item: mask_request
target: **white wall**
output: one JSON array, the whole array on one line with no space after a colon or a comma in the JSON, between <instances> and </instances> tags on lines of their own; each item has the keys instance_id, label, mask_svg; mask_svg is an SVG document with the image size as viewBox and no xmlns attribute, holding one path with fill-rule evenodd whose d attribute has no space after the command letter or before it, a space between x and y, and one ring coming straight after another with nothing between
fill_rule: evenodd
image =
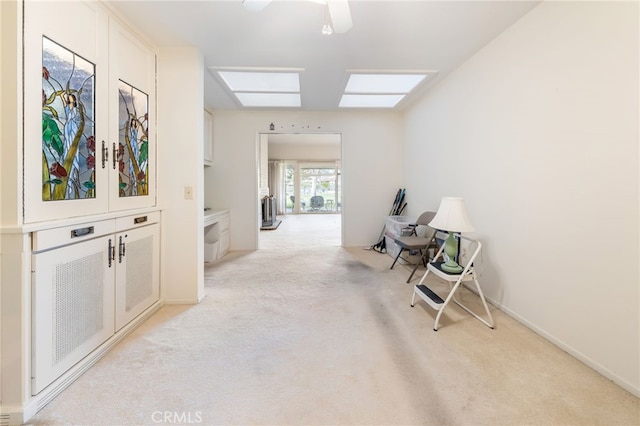
<instances>
[{"instance_id":1,"label":"white wall","mask_svg":"<svg viewBox=\"0 0 640 426\"><path fill-rule=\"evenodd\" d=\"M464 196L478 236L485 244L481 282L489 297L503 309L633 393L640 395L639 231L638 50L638 2L546 2L539 5L429 92L428 96L406 113L406 187L418 204L437 208L441 195Z\"/></svg>"},{"instance_id":2,"label":"white wall","mask_svg":"<svg viewBox=\"0 0 640 426\"><path fill-rule=\"evenodd\" d=\"M22 19L22 10L16 2L0 2L0 93L0 228L5 228L7 233L0 229L0 313L0 393L1 411L7 414L7 421L19 421L19 410L13 410L13 406L20 406L28 397L26 385L27 375L26 362L29 358L22 344L28 336L28 328L29 301L23 297L23 284L30 276L30 263L25 260L29 240L18 233L14 233L10 230L22 224L22 178L21 169L22 159L21 108L21 83L21 59L22 55L20 23Z\"/></svg>"},{"instance_id":3,"label":"white wall","mask_svg":"<svg viewBox=\"0 0 640 426\"><path fill-rule=\"evenodd\" d=\"M168 303L195 303L204 296L204 273L203 269L204 243L203 217L204 209L202 185L203 175L203 104L204 61L201 54L196 48L180 48L162 48L158 54L158 172L158 199L162 212L162 295ZM186 199L185 190L188 186L193 189L193 199Z\"/></svg>"},{"instance_id":4,"label":"white wall","mask_svg":"<svg viewBox=\"0 0 640 426\"><path fill-rule=\"evenodd\" d=\"M331 160L340 160L340 144L324 144L302 143L291 142L293 143L269 143L269 149L268 153L269 159L278 160L312 160L316 161Z\"/></svg>"},{"instance_id":5,"label":"white wall","mask_svg":"<svg viewBox=\"0 0 640 426\"><path fill-rule=\"evenodd\" d=\"M279 126L283 123L294 131L300 132L305 125L320 132L342 133L343 237L343 246L368 246L375 243L397 190L402 182L401 170L402 154L402 127L400 115L393 113L360 112L326 113L257 112L215 111L214 116L214 165L207 171L205 203L217 210L230 209L231 250L255 250L258 243L258 215L256 141L258 133L268 133L271 121Z\"/></svg>"},{"instance_id":6,"label":"white wall","mask_svg":"<svg viewBox=\"0 0 640 426\"><path fill-rule=\"evenodd\" d=\"M0 161L0 225L10 226L22 223L22 176L20 170L22 155L21 132L21 124L16 105L20 104L20 88L15 82L20 81L21 67L21 52L20 48L21 40L15 36L19 31L19 19L21 19L21 10L16 2L0 2L1 19L0 32L0 71L0 155L7 159L17 159L21 161Z\"/></svg>"}]
</instances>

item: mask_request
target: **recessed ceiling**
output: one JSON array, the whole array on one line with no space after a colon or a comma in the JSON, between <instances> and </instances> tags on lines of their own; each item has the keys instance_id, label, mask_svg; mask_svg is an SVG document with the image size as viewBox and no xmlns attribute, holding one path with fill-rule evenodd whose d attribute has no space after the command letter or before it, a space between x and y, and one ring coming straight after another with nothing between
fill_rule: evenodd
<instances>
[{"instance_id":1,"label":"recessed ceiling","mask_svg":"<svg viewBox=\"0 0 640 426\"><path fill-rule=\"evenodd\" d=\"M235 94L240 103L245 107L262 107L283 108L287 107L292 108L297 108L301 106L301 99L299 93L245 93L241 92Z\"/></svg>"},{"instance_id":2,"label":"recessed ceiling","mask_svg":"<svg viewBox=\"0 0 640 426\"><path fill-rule=\"evenodd\" d=\"M242 70L228 71L212 69L243 107L278 108L296 108L301 106L300 83L300 76L298 72ZM412 73L398 72L394 73L390 72L378 73L357 72L349 75L344 94L340 100L339 107L344 108L393 108L425 80L428 74L434 75L436 72Z\"/></svg>"},{"instance_id":3,"label":"recessed ceiling","mask_svg":"<svg viewBox=\"0 0 640 426\"><path fill-rule=\"evenodd\" d=\"M295 72L247 71L217 71L217 74L229 90L243 107L248 107L297 108L301 106L300 88L299 79L299 73Z\"/></svg>"},{"instance_id":4,"label":"recessed ceiling","mask_svg":"<svg viewBox=\"0 0 640 426\"><path fill-rule=\"evenodd\" d=\"M427 73L409 73L399 72L393 73L389 72L379 73L354 73L350 75L345 88L345 93L340 100L339 107L344 108L395 108L401 101L418 87L426 78L428 74L435 75L435 71Z\"/></svg>"},{"instance_id":5,"label":"recessed ceiling","mask_svg":"<svg viewBox=\"0 0 640 426\"><path fill-rule=\"evenodd\" d=\"M282 92L295 93L300 91L299 74L295 72L267 72L245 71L218 71L218 74L228 86L231 91L238 92Z\"/></svg>"},{"instance_id":6,"label":"recessed ceiling","mask_svg":"<svg viewBox=\"0 0 640 426\"><path fill-rule=\"evenodd\" d=\"M405 95L399 94L390 95L370 94L366 95L348 94L344 94L340 100L339 107L344 108L393 108L403 99Z\"/></svg>"},{"instance_id":7,"label":"recessed ceiling","mask_svg":"<svg viewBox=\"0 0 640 426\"><path fill-rule=\"evenodd\" d=\"M437 74L431 76L412 93L398 102L396 109L401 110L418 98L539 3L539 1L476 1L386 0L372 1L350 0L349 5L353 26L343 34L322 35L321 30L324 22L326 6L310 0L284 1L271 1L268 6L257 12L248 11L239 0L119 0L108 3L158 46L195 46L203 53L205 68L205 104L212 109L235 109L244 108L209 67L216 69L229 68L303 68L304 72L300 74L300 110L317 111L337 111L351 70L365 70L376 72L387 70L437 70Z\"/></svg>"},{"instance_id":8,"label":"recessed ceiling","mask_svg":"<svg viewBox=\"0 0 640 426\"><path fill-rule=\"evenodd\" d=\"M350 75L345 89L345 93L376 93L380 94L385 93L389 94L398 93L406 94L413 90L421 81L425 79L426 74L385 73L378 74L364 73L355 73Z\"/></svg>"}]
</instances>

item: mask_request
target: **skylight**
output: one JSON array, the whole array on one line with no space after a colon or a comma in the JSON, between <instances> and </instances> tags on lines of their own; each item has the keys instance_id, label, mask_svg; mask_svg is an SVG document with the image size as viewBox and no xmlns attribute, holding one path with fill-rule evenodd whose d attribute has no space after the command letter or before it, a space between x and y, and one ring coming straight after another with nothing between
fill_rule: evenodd
<instances>
[{"instance_id":1,"label":"skylight","mask_svg":"<svg viewBox=\"0 0 640 426\"><path fill-rule=\"evenodd\" d=\"M299 73L262 72L250 72L220 71L219 74L231 90L235 92L239 91L246 92L300 92Z\"/></svg>"},{"instance_id":2,"label":"skylight","mask_svg":"<svg viewBox=\"0 0 640 426\"><path fill-rule=\"evenodd\" d=\"M236 96L243 106L248 107L300 107L301 105L300 93L260 93L238 92L237 91Z\"/></svg>"},{"instance_id":3,"label":"skylight","mask_svg":"<svg viewBox=\"0 0 640 426\"><path fill-rule=\"evenodd\" d=\"M421 83L424 81L428 74L429 73L400 73L396 74L386 73L354 73L350 75L345 90L345 92L339 104L340 108L393 108Z\"/></svg>"},{"instance_id":4,"label":"skylight","mask_svg":"<svg viewBox=\"0 0 640 426\"><path fill-rule=\"evenodd\" d=\"M352 74L349 79L344 93L365 93L390 94L388 93L404 94L408 93L416 87L426 76L415 74Z\"/></svg>"},{"instance_id":5,"label":"skylight","mask_svg":"<svg viewBox=\"0 0 640 426\"><path fill-rule=\"evenodd\" d=\"M236 98L239 104L244 107L267 108L298 108L302 107L300 88L300 73L305 70L301 68L230 68L217 68L216 72L220 80ZM353 71L348 71L349 77L342 97L339 103L339 108L394 108L436 71Z\"/></svg>"},{"instance_id":6,"label":"skylight","mask_svg":"<svg viewBox=\"0 0 640 426\"><path fill-rule=\"evenodd\" d=\"M338 107L346 108L350 107L363 108L393 108L403 99L405 95L401 94L386 95L370 94L344 94L341 99Z\"/></svg>"},{"instance_id":7,"label":"skylight","mask_svg":"<svg viewBox=\"0 0 640 426\"><path fill-rule=\"evenodd\" d=\"M244 107L301 107L301 102L299 76L299 72L273 72L251 71L217 71L220 77Z\"/></svg>"}]
</instances>

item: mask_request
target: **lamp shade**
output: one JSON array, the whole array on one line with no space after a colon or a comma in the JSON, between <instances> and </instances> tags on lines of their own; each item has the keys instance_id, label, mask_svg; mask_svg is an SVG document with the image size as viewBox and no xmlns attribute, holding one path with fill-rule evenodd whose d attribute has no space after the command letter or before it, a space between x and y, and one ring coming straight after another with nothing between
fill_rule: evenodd
<instances>
[{"instance_id":1,"label":"lamp shade","mask_svg":"<svg viewBox=\"0 0 640 426\"><path fill-rule=\"evenodd\" d=\"M474 228L469 219L463 199L458 197L443 197L437 212L435 216L429 224L429 226L435 229L454 232L473 232Z\"/></svg>"}]
</instances>

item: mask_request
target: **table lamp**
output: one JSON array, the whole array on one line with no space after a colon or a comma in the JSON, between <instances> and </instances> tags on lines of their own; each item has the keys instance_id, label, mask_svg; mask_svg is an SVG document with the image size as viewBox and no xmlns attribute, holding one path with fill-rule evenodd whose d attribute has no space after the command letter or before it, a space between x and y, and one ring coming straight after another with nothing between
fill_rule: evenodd
<instances>
[{"instance_id":1,"label":"table lamp","mask_svg":"<svg viewBox=\"0 0 640 426\"><path fill-rule=\"evenodd\" d=\"M430 227L439 230L447 231L449 234L444 243L445 246L444 251L447 256L446 262L441 265L442 271L453 273L460 273L464 268L456 263L455 259L457 252L457 243L453 233L473 232L474 228L469 219L463 199L458 197L443 197L436 214L429 224Z\"/></svg>"}]
</instances>

